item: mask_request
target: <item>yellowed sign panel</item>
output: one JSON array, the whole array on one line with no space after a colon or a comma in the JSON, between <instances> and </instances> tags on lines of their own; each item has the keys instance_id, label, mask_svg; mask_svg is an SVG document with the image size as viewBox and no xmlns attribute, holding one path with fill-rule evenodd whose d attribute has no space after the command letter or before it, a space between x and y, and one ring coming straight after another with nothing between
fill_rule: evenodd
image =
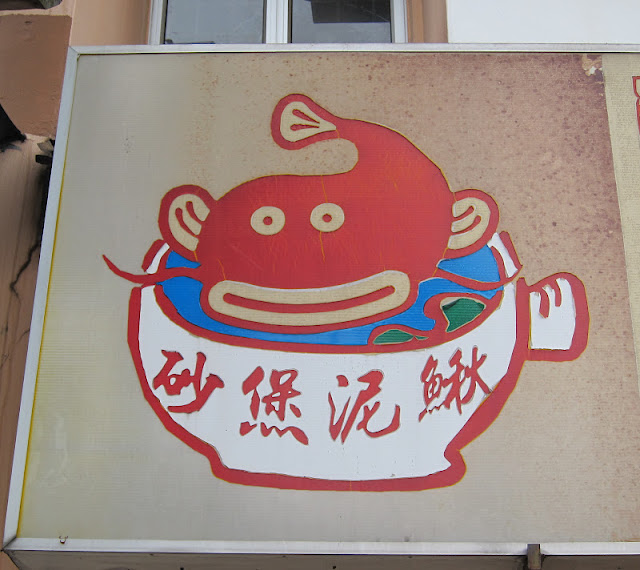
<instances>
[{"instance_id":1,"label":"yellowed sign panel","mask_svg":"<svg viewBox=\"0 0 640 570\"><path fill-rule=\"evenodd\" d=\"M633 224L639 160L636 76L640 76L640 57L611 55L603 58L584 54L500 53L221 53L82 56L78 61L36 387L36 395L18 537L71 539L362 542L631 542L640 536L639 480L640 403L618 195L625 223ZM640 247L628 240L629 268ZM640 278L629 270L635 288Z\"/></svg>"}]
</instances>

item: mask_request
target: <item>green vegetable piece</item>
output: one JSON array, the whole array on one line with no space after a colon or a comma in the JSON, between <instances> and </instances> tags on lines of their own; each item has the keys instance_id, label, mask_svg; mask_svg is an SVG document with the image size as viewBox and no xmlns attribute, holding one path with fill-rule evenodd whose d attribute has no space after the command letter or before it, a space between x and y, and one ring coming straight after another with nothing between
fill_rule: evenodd
<instances>
[{"instance_id":1,"label":"green vegetable piece","mask_svg":"<svg viewBox=\"0 0 640 570\"><path fill-rule=\"evenodd\" d=\"M406 342L413 340L414 336L408 333L398 329L390 329L381 334L374 339L373 343L378 345L387 344L394 344Z\"/></svg>"},{"instance_id":2,"label":"green vegetable piece","mask_svg":"<svg viewBox=\"0 0 640 570\"><path fill-rule=\"evenodd\" d=\"M443 306L443 312L449 324L445 332L454 331L475 319L484 309L485 305L472 299L462 298Z\"/></svg>"}]
</instances>

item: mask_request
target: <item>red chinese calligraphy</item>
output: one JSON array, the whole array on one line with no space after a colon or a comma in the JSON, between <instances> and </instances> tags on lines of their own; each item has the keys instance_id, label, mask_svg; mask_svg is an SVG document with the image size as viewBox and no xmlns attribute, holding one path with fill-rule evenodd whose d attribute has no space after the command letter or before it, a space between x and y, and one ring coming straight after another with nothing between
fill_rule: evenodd
<instances>
[{"instance_id":1,"label":"red chinese calligraphy","mask_svg":"<svg viewBox=\"0 0 640 570\"><path fill-rule=\"evenodd\" d=\"M479 374L479 369L486 359L486 354L478 358L478 347L473 347L470 366L462 365L462 352L459 348L449 360L449 365L454 368L454 372L448 378L444 378L442 374L436 372L438 365L438 360L430 356L421 374L421 380L424 384L423 393L425 408L419 415L419 422L427 413L431 413L443 406L449 409L451 404L455 401L458 412L462 414L462 406L470 402L474 396L477 386L487 395L491 391ZM429 407L441 395L442 389L450 388L442 404L435 407ZM467 381L466 393L462 396L463 386Z\"/></svg>"},{"instance_id":2,"label":"red chinese calligraphy","mask_svg":"<svg viewBox=\"0 0 640 570\"><path fill-rule=\"evenodd\" d=\"M188 367L177 373L171 373L175 365L184 359L180 352L161 350L167 361L153 380L153 388L157 389L163 386L168 396L180 395L185 388L192 386L195 393L194 400L187 404L167 406L168 411L182 413L189 413L200 410L208 400L215 389L224 387L224 383L217 375L211 374L207 376L203 386L202 382L203 370L206 359L206 355L198 351L197 355L195 369L192 374Z\"/></svg>"},{"instance_id":3,"label":"red chinese calligraphy","mask_svg":"<svg viewBox=\"0 0 640 570\"><path fill-rule=\"evenodd\" d=\"M400 425L400 407L396 404L393 418L387 427L377 431L371 431L368 426L371 419L378 411L381 404L380 400L375 401L371 407L365 404L381 392L380 385L384 377L382 371L374 370L358 378L357 381L367 385L358 394L349 413L350 397L346 402L339 417L336 422L336 408L331 392L328 397L331 413L330 425L329 429L332 439L335 440L340 436L342 442L344 443L361 411L360 420L356 426L356 430L363 430L369 437L377 438L396 431ZM349 383L345 376L339 374L337 378L339 387L346 387Z\"/></svg>"},{"instance_id":4,"label":"red chinese calligraphy","mask_svg":"<svg viewBox=\"0 0 640 570\"><path fill-rule=\"evenodd\" d=\"M300 408L288 400L301 395L299 391L293 388L293 384L299 373L295 370L272 370L269 380L271 392L261 397L258 390L259 386L265 378L265 373L262 367L257 367L247 378L243 383L242 390L245 395L252 393L250 405L250 410L254 423L247 421L242 423L240 427L240 435L246 435L260 424L260 433L265 437L275 431L280 438L288 432L298 441L304 445L308 445L308 438L302 429L294 426L278 427L273 425L269 426L262 422L257 421L263 405L265 415L275 414L282 423L286 420L287 412L291 412L296 418L300 418L302 414Z\"/></svg>"}]
</instances>

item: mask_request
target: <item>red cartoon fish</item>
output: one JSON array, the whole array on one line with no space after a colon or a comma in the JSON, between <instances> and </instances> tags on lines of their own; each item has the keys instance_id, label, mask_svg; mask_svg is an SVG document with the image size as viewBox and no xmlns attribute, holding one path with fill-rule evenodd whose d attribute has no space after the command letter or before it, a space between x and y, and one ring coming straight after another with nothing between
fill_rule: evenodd
<instances>
[{"instance_id":1,"label":"red cartoon fish","mask_svg":"<svg viewBox=\"0 0 640 570\"><path fill-rule=\"evenodd\" d=\"M378 322L408 309L416 302L420 283L437 275L439 261L466 256L485 246L498 223L498 210L492 198L477 189L452 193L440 169L405 137L387 127L363 121L336 117L304 95L291 95L279 101L272 118L272 137L283 148L294 150L324 140L341 138L353 142L358 151L358 162L349 172L331 175L304 176L284 175L262 177L242 184L215 201L206 190L191 184L172 189L162 200L159 219L160 232L173 251L199 266L187 274L202 284L200 304L206 314L217 321L242 328L283 333L315 333ZM161 271L157 277L163 279L169 275ZM424 331L418 322L414 328Z\"/></svg>"}]
</instances>

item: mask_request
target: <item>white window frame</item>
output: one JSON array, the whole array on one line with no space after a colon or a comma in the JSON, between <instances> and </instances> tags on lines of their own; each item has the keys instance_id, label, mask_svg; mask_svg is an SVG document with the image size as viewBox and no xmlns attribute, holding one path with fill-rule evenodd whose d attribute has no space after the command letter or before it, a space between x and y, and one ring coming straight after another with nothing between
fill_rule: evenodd
<instances>
[{"instance_id":1,"label":"white window frame","mask_svg":"<svg viewBox=\"0 0 640 570\"><path fill-rule=\"evenodd\" d=\"M266 0L265 7L265 24L264 44L284 44L289 43L289 0ZM407 43L408 39L407 28L406 0L391 0L391 43ZM166 0L152 0L149 26L148 41L149 45L162 45L164 41L164 28L166 9Z\"/></svg>"}]
</instances>

